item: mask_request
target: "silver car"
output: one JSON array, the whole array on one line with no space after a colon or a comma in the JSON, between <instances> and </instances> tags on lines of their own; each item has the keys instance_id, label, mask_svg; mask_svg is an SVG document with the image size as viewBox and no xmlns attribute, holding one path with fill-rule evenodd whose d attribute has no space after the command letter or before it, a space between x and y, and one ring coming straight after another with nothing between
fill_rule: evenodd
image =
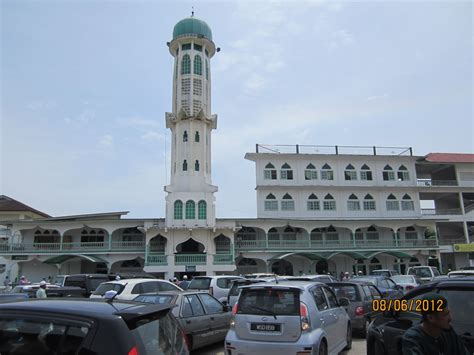
<instances>
[{"instance_id":1,"label":"silver car","mask_svg":"<svg viewBox=\"0 0 474 355\"><path fill-rule=\"evenodd\" d=\"M421 285L421 280L420 280L414 275L396 275L391 277L392 280L398 285L402 286L403 288L404 293L406 293L411 290Z\"/></svg>"},{"instance_id":2,"label":"silver car","mask_svg":"<svg viewBox=\"0 0 474 355\"><path fill-rule=\"evenodd\" d=\"M344 307L349 306L348 298L343 298L338 301L332 290L325 284L313 282L291 282L281 281L256 284L243 287L238 302L234 306L232 311L233 315L225 341L226 354L269 354L273 355L300 354L316 354L320 355L337 354L344 349L350 349L352 344L352 332L350 319Z\"/></svg>"},{"instance_id":3,"label":"silver car","mask_svg":"<svg viewBox=\"0 0 474 355\"><path fill-rule=\"evenodd\" d=\"M139 295L133 300L138 302L160 304L176 304L172 312L182 327L187 337L189 349L192 350L214 343L223 341L228 330L231 316L228 306L222 304L212 296L206 292L194 291L168 291Z\"/></svg>"},{"instance_id":4,"label":"silver car","mask_svg":"<svg viewBox=\"0 0 474 355\"><path fill-rule=\"evenodd\" d=\"M217 298L220 302L227 301L227 297L231 286L232 281L236 279L243 279L242 277L230 275L221 275L219 276L197 276L192 279L188 286L188 290L200 290L205 291Z\"/></svg>"}]
</instances>

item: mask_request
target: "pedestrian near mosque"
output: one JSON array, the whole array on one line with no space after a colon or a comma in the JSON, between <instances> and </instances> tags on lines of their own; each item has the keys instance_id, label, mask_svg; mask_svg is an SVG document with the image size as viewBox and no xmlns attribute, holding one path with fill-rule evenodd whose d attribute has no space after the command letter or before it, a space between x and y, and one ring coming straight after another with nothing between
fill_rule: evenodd
<instances>
[{"instance_id":1,"label":"pedestrian near mosque","mask_svg":"<svg viewBox=\"0 0 474 355\"><path fill-rule=\"evenodd\" d=\"M36 298L47 298L46 289L46 280L45 282L44 280L40 282L40 285L36 293Z\"/></svg>"}]
</instances>

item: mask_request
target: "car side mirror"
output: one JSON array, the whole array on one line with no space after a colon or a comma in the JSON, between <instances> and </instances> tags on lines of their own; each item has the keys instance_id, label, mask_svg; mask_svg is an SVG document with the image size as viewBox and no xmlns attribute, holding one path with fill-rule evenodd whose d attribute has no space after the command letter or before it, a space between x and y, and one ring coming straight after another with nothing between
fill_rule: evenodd
<instances>
[{"instance_id":1,"label":"car side mirror","mask_svg":"<svg viewBox=\"0 0 474 355\"><path fill-rule=\"evenodd\" d=\"M230 310L230 309L229 305L225 304L223 306L223 312L229 312Z\"/></svg>"},{"instance_id":2,"label":"car side mirror","mask_svg":"<svg viewBox=\"0 0 474 355\"><path fill-rule=\"evenodd\" d=\"M342 297L338 299L339 305L343 307L348 307L350 303L348 298L344 297Z\"/></svg>"}]
</instances>

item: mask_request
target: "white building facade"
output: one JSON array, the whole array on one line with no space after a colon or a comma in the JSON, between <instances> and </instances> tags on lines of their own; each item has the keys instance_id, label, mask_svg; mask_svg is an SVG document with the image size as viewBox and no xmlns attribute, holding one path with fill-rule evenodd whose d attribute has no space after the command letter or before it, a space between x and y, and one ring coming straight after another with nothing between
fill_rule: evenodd
<instances>
[{"instance_id":1,"label":"white building facade","mask_svg":"<svg viewBox=\"0 0 474 355\"><path fill-rule=\"evenodd\" d=\"M288 146L282 147L256 146L256 151L245 156L256 164L257 217L253 219L216 219L216 193L218 188L212 184L211 153L212 131L217 128L217 115L211 113L211 59L219 50L213 42L211 28L203 21L191 16L176 23L168 48L174 59L172 112L165 113L166 127L171 130L171 183L163 188L167 192L165 218L147 219L126 219L127 212L116 212L20 220L5 220L1 222L7 229L0 241L0 255L7 265L3 274L11 279L24 275L33 281L60 274L105 272L122 273L148 272L163 278L186 275L262 272L296 275L312 273L368 272L378 268L397 269L403 273L409 265L438 264L444 271L474 264L474 154L430 154L425 157L413 156L411 148Z\"/></svg>"}]
</instances>

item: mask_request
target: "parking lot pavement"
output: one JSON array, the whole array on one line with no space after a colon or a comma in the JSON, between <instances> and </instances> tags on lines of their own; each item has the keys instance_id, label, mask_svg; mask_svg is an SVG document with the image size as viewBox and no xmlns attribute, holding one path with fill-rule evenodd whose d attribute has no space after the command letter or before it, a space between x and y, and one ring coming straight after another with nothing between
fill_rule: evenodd
<instances>
[{"instance_id":1,"label":"parking lot pavement","mask_svg":"<svg viewBox=\"0 0 474 355\"><path fill-rule=\"evenodd\" d=\"M362 338L354 337L352 347L352 349L348 351L344 351L339 354L341 355L366 355L366 341ZM191 352L192 355L224 355L224 348L223 343L215 343L217 344L200 349Z\"/></svg>"}]
</instances>

